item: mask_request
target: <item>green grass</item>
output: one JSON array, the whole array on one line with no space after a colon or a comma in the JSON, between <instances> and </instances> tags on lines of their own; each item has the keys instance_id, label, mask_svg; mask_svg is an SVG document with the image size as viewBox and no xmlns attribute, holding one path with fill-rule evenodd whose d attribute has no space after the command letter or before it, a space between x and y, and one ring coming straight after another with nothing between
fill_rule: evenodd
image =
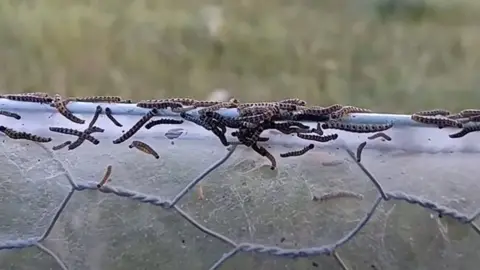
<instances>
[{"instance_id":1,"label":"green grass","mask_svg":"<svg viewBox=\"0 0 480 270\"><path fill-rule=\"evenodd\" d=\"M244 1L129 0L17 0L0 2L0 87L6 92L44 91L69 95L112 94L136 99L181 96L204 98L215 88L225 88L242 101L266 100L287 97L305 98L311 104L327 105L335 102L363 106L385 112L405 112L441 106L453 110L477 106L480 96L479 84L480 58L480 4L466 0L455 1L429 0L419 8L395 8L396 12L381 11L374 0L358 0ZM215 34L209 32L202 10L209 4L222 10L223 21Z\"/></svg>"}]
</instances>

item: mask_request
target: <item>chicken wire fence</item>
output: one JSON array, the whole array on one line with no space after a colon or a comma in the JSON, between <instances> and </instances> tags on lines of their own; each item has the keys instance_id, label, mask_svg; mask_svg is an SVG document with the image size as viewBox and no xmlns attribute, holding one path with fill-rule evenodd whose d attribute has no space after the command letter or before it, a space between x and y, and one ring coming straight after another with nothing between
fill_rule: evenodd
<instances>
[{"instance_id":1,"label":"chicken wire fence","mask_svg":"<svg viewBox=\"0 0 480 270\"><path fill-rule=\"evenodd\" d=\"M2 145L0 192L0 264L3 269L333 269L476 269L480 253L479 229L475 223L479 203L477 173L478 133L455 137L450 134L476 130L475 110L466 110L457 115L423 116L424 121L409 115L376 114L371 112L351 113L333 121L344 125L330 126L332 112L326 118L300 105L286 113L288 125L272 127L274 116L253 126L269 124L252 145L252 137L231 136L235 123L224 120L253 120L242 114L242 107L234 101L212 109L226 118L209 122L201 108L180 112L189 106L165 108L171 100L132 103L116 100L102 103L88 102L106 100L67 100L37 95L11 96L0 98ZM153 110L152 121L162 120L155 125L139 121ZM306 149L304 154L284 157L284 153ZM370 132L375 125L384 127L383 134ZM141 126L138 131L127 138L128 128ZM265 152L254 150L261 148L272 154L274 161L267 159ZM84 123L72 123L70 112ZM231 127L219 133L223 122ZM65 129L78 130L75 134L66 134ZM335 139L321 140L336 133ZM237 131L250 129L243 124ZM272 107L272 103L254 106ZM77 139L84 142L73 147Z\"/></svg>"}]
</instances>

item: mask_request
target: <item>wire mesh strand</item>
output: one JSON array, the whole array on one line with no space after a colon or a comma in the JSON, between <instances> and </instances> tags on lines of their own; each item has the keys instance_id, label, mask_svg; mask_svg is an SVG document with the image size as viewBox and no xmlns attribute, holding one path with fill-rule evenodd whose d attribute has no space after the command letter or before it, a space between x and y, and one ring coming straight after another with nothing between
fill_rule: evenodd
<instances>
[{"instance_id":1,"label":"wire mesh strand","mask_svg":"<svg viewBox=\"0 0 480 270\"><path fill-rule=\"evenodd\" d=\"M231 157L237 148L236 144L231 145L224 156L200 174L194 179L171 200L153 195L138 192L109 184L104 185L99 188L96 182L76 183L72 174L62 162L55 158L55 154L43 144L37 143L54 158L62 166L72 188L63 200L44 233L38 237L0 242L0 250L9 249L21 249L31 247L36 247L50 256L56 261L61 269L68 269L65 263L41 243L47 238L75 192L87 191L95 191L108 194L112 194L139 202L161 207L166 211L174 211L199 230L231 246L231 250L223 254L210 268L211 270L218 269L228 260L240 252L248 252L259 253L288 258L309 257L319 255L328 255L333 257L342 269L349 269L347 265L343 262L337 249L351 240L366 226L382 201L401 201L427 209L441 216L448 216L467 226L471 227L480 236L480 228L473 222L480 214L480 209L471 215L465 214L420 197L413 196L399 191L386 192L376 178L365 167L361 162L360 158L347 148L344 149L351 158L366 175L376 188L378 196L367 213L355 227L336 242L326 245L293 249L287 249L276 246L264 245L253 243L239 243L200 224L178 206L178 202L194 187L200 183L205 177L218 168Z\"/></svg>"}]
</instances>

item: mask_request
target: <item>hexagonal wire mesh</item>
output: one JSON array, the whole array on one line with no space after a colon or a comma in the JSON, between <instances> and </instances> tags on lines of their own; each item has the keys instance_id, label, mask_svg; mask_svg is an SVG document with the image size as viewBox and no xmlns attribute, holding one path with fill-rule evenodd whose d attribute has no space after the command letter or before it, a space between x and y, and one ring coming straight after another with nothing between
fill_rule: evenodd
<instances>
[{"instance_id":1,"label":"hexagonal wire mesh","mask_svg":"<svg viewBox=\"0 0 480 270\"><path fill-rule=\"evenodd\" d=\"M80 119L92 119L98 105L103 109L95 124L104 132L92 133L94 143L87 141L73 151L51 149L76 136L51 131L53 126L83 130L89 127L89 120L82 124L74 124L49 105L0 99L0 110L18 114L21 118L3 116L1 126L51 138L50 142L40 143L3 136L2 151L0 242L0 264L4 269L305 269L316 267L330 267L334 269L474 269L479 261L480 242L477 235L480 231L474 222L477 215L478 191L475 156L480 150L476 133L454 140L447 135L457 131L450 128L436 129L418 124L405 115L353 114L343 122L374 124L390 122L395 124L384 139L371 139L371 135L338 131L338 140L313 143L315 147L302 156L278 158L281 153L298 150L312 142L269 129L261 134L270 140L261 143L276 157L276 170L271 170L269 160L243 145L223 146L212 132L190 121L173 126L168 124L141 129L128 140L139 140L155 149L159 158L130 147L128 142L112 144L112 140L124 135L148 110L129 104L71 102L67 108ZM156 117L162 116L178 120L182 118L168 110L159 110ZM223 116L235 116L236 109L220 109ZM116 125L104 112L109 110L115 115ZM112 175L103 177L108 166ZM112 181L98 185L101 178ZM316 123L302 122L314 128Z\"/></svg>"}]
</instances>

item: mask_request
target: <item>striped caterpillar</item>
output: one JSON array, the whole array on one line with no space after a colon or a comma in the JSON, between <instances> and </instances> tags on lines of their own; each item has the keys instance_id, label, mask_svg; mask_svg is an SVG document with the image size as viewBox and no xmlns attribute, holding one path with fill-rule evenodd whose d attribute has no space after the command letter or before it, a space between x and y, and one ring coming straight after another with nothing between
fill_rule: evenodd
<instances>
[{"instance_id":1,"label":"striped caterpillar","mask_svg":"<svg viewBox=\"0 0 480 270\"><path fill-rule=\"evenodd\" d=\"M373 135L368 137L369 140L373 140L377 138L382 138L388 141L391 141L392 139L391 137L382 132L378 132L380 133L377 133Z\"/></svg>"},{"instance_id":2,"label":"striped caterpillar","mask_svg":"<svg viewBox=\"0 0 480 270\"><path fill-rule=\"evenodd\" d=\"M151 147L147 144L143 142L135 140L136 141L132 141L132 142L129 146L129 148L134 148L134 147L143 152L151 155L157 159L161 158L160 157L156 151Z\"/></svg>"},{"instance_id":3,"label":"striped caterpillar","mask_svg":"<svg viewBox=\"0 0 480 270\"><path fill-rule=\"evenodd\" d=\"M315 106L303 109L299 111L300 113L317 116L326 116L331 114L343 108L343 106L339 104L335 104L327 107L323 107Z\"/></svg>"},{"instance_id":4,"label":"striped caterpillar","mask_svg":"<svg viewBox=\"0 0 480 270\"><path fill-rule=\"evenodd\" d=\"M71 100L79 102L83 102L100 103L118 103L122 101L122 98L119 96L88 96L86 97L76 97L69 99Z\"/></svg>"},{"instance_id":5,"label":"striped caterpillar","mask_svg":"<svg viewBox=\"0 0 480 270\"><path fill-rule=\"evenodd\" d=\"M73 142L69 141L66 141L63 143L52 147L52 150L56 151L62 149L67 146L68 146Z\"/></svg>"},{"instance_id":6,"label":"striped caterpillar","mask_svg":"<svg viewBox=\"0 0 480 270\"><path fill-rule=\"evenodd\" d=\"M136 104L137 108L138 107L149 109L154 109L181 108L183 104L176 102L161 100L144 100L146 101L141 101Z\"/></svg>"},{"instance_id":7,"label":"striped caterpillar","mask_svg":"<svg viewBox=\"0 0 480 270\"><path fill-rule=\"evenodd\" d=\"M114 117L112 113L112 111L108 106L105 110L105 113L107 117L112 123L118 127L122 127L123 125L117 121Z\"/></svg>"},{"instance_id":8,"label":"striped caterpillar","mask_svg":"<svg viewBox=\"0 0 480 270\"><path fill-rule=\"evenodd\" d=\"M431 110L427 110L414 113L415 115L428 116L436 116L440 115L443 116L447 116L451 114L451 112L447 110L443 109L433 109Z\"/></svg>"},{"instance_id":9,"label":"striped caterpillar","mask_svg":"<svg viewBox=\"0 0 480 270\"><path fill-rule=\"evenodd\" d=\"M441 116L426 116L413 114L411 117L412 120L423 124L436 125L440 127L453 127L462 128L463 124L460 122L456 120Z\"/></svg>"},{"instance_id":10,"label":"striped caterpillar","mask_svg":"<svg viewBox=\"0 0 480 270\"><path fill-rule=\"evenodd\" d=\"M112 165L108 165L106 169L106 171L103 178L102 179L97 185L97 188L100 188L108 182L112 172Z\"/></svg>"},{"instance_id":11,"label":"striped caterpillar","mask_svg":"<svg viewBox=\"0 0 480 270\"><path fill-rule=\"evenodd\" d=\"M371 113L372 111L368 109L361 108L352 106L344 106L340 110L334 111L336 112L331 113L330 118L336 120L348 115L352 113Z\"/></svg>"},{"instance_id":12,"label":"striped caterpillar","mask_svg":"<svg viewBox=\"0 0 480 270\"><path fill-rule=\"evenodd\" d=\"M327 142L332 141L338 139L338 134L322 135L304 134L299 133L297 136L298 137L302 139L320 142Z\"/></svg>"},{"instance_id":13,"label":"striped caterpillar","mask_svg":"<svg viewBox=\"0 0 480 270\"><path fill-rule=\"evenodd\" d=\"M86 132L84 132L77 130L68 128L54 127L49 127L49 130L53 132L61 133L63 134L76 136L80 138L81 139L90 141L92 144L97 145L99 144L99 140L96 139L92 136ZM69 147L70 150L71 146L71 144Z\"/></svg>"},{"instance_id":14,"label":"striped caterpillar","mask_svg":"<svg viewBox=\"0 0 480 270\"><path fill-rule=\"evenodd\" d=\"M256 144L254 144L251 146L253 150L262 156L267 158L271 162L271 166L270 169L273 170L277 167L276 159L274 157L270 152L263 147Z\"/></svg>"},{"instance_id":15,"label":"striped caterpillar","mask_svg":"<svg viewBox=\"0 0 480 270\"><path fill-rule=\"evenodd\" d=\"M13 118L17 120L20 120L21 118L21 116L15 113L10 112L2 110L0 110L0 115L1 115Z\"/></svg>"},{"instance_id":16,"label":"striped caterpillar","mask_svg":"<svg viewBox=\"0 0 480 270\"><path fill-rule=\"evenodd\" d=\"M52 141L52 139L48 137L43 137L31 134L31 133L15 131L15 130L8 128L4 126L0 126L0 132L4 133L6 136L12 139L23 139L35 142L42 143L46 143Z\"/></svg>"},{"instance_id":17,"label":"striped caterpillar","mask_svg":"<svg viewBox=\"0 0 480 270\"><path fill-rule=\"evenodd\" d=\"M24 102L28 102L44 104L49 104L54 100L50 97L46 96L35 95L31 93L27 93L29 94L15 94L3 95L0 97L15 101Z\"/></svg>"},{"instance_id":18,"label":"striped caterpillar","mask_svg":"<svg viewBox=\"0 0 480 270\"><path fill-rule=\"evenodd\" d=\"M478 125L473 125L464 127L462 130L456 133L452 134L449 135L450 138L459 138L463 137L468 134L474 132L479 132L480 130L480 125L476 124Z\"/></svg>"},{"instance_id":19,"label":"striped caterpillar","mask_svg":"<svg viewBox=\"0 0 480 270\"><path fill-rule=\"evenodd\" d=\"M393 127L393 123L383 124L350 124L341 122L333 121L329 121L331 122L326 122L321 125L323 129L334 129L351 132L358 133L364 133L381 132L389 129Z\"/></svg>"},{"instance_id":20,"label":"striped caterpillar","mask_svg":"<svg viewBox=\"0 0 480 270\"><path fill-rule=\"evenodd\" d=\"M146 114L130 129L121 136L113 141L114 144L119 144L125 141L131 137L137 132L152 118L156 115L158 114L158 110L155 108L153 109L152 109Z\"/></svg>"},{"instance_id":21,"label":"striped caterpillar","mask_svg":"<svg viewBox=\"0 0 480 270\"><path fill-rule=\"evenodd\" d=\"M307 102L303 100L296 98L289 98L291 99L286 99L278 101L278 103L288 103L300 106L306 106L307 104Z\"/></svg>"},{"instance_id":22,"label":"striped caterpillar","mask_svg":"<svg viewBox=\"0 0 480 270\"><path fill-rule=\"evenodd\" d=\"M280 154L280 157L284 158L289 157L299 156L303 155L314 148L314 144L309 144L309 145L304 147L303 149L295 151L288 152L286 153Z\"/></svg>"},{"instance_id":23,"label":"striped caterpillar","mask_svg":"<svg viewBox=\"0 0 480 270\"><path fill-rule=\"evenodd\" d=\"M73 114L66 106L67 101L63 100L63 99L60 95L56 94L54 97L53 101L53 105L61 115L62 115L69 120L75 123L80 124L84 124L85 120L79 118L74 115Z\"/></svg>"},{"instance_id":24,"label":"striped caterpillar","mask_svg":"<svg viewBox=\"0 0 480 270\"><path fill-rule=\"evenodd\" d=\"M357 162L361 162L361 156L363 151L367 144L367 142L363 142L359 144L357 148L356 155L356 160Z\"/></svg>"},{"instance_id":25,"label":"striped caterpillar","mask_svg":"<svg viewBox=\"0 0 480 270\"><path fill-rule=\"evenodd\" d=\"M146 124L145 127L146 129L150 129L155 126L157 125L166 124L181 124L185 121L181 120L172 119L165 118L163 119L153 120Z\"/></svg>"}]
</instances>

